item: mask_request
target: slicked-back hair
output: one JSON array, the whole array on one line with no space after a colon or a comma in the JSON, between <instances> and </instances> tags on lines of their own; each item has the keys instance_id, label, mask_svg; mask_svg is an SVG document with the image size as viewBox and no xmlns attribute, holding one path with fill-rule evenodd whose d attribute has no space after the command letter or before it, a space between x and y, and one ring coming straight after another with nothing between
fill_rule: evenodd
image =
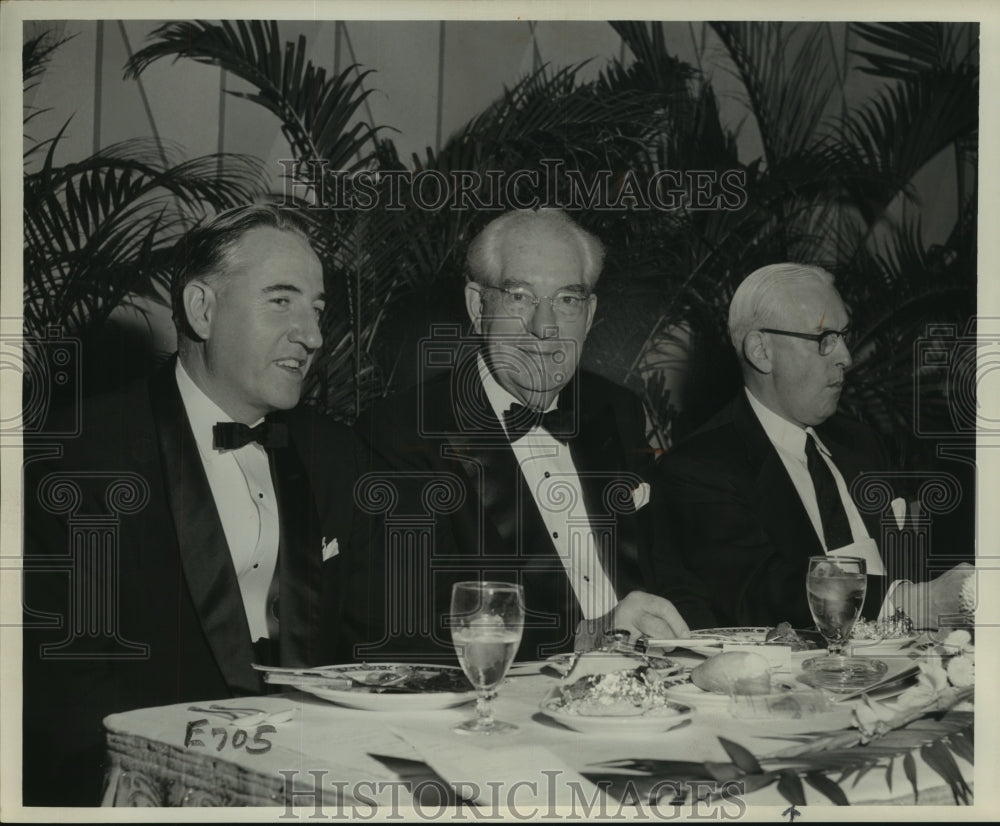
<instances>
[{"instance_id":1,"label":"slicked-back hair","mask_svg":"<svg viewBox=\"0 0 1000 826\"><path fill-rule=\"evenodd\" d=\"M175 251L175 261L171 284L172 313L179 340L184 336L193 337L187 322L183 301L184 289L192 280L228 274L230 256L241 238L250 231L259 227L268 227L295 234L309 242L305 224L297 214L289 210L283 210L272 204L253 204L224 211L205 223L195 227L180 241Z\"/></svg>"},{"instance_id":2,"label":"slicked-back hair","mask_svg":"<svg viewBox=\"0 0 1000 826\"><path fill-rule=\"evenodd\" d=\"M730 304L728 325L730 337L739 357L743 359L743 343L749 333L762 327L782 327L781 309L789 289L799 285L818 282L833 286L835 278L831 273L818 266L787 262L765 266L756 270L746 277L736 290Z\"/></svg>"},{"instance_id":3,"label":"slicked-back hair","mask_svg":"<svg viewBox=\"0 0 1000 826\"><path fill-rule=\"evenodd\" d=\"M466 262L466 274L469 281L489 286L498 286L501 280L503 266L500 252L504 238L510 233L521 231L532 232L545 231L574 243L580 248L584 264L583 279L588 289L593 289L601 273L604 259L604 247L596 237L576 224L563 210L554 208L541 208L510 211L490 222L473 240L468 250Z\"/></svg>"}]
</instances>

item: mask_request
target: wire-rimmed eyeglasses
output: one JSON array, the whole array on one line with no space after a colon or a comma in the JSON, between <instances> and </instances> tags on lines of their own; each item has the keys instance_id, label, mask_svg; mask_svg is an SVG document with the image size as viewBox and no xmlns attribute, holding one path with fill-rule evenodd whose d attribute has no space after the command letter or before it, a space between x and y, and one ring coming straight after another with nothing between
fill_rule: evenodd
<instances>
[{"instance_id":1,"label":"wire-rimmed eyeglasses","mask_svg":"<svg viewBox=\"0 0 1000 826\"><path fill-rule=\"evenodd\" d=\"M561 290L550 296L537 296L529 289L522 287L502 287L478 284L479 288L494 290L501 294L501 303L505 311L512 315L524 318L530 317L541 301L548 300L555 316L561 320L574 321L582 316L590 298L590 294L567 290Z\"/></svg>"},{"instance_id":2,"label":"wire-rimmed eyeglasses","mask_svg":"<svg viewBox=\"0 0 1000 826\"><path fill-rule=\"evenodd\" d=\"M843 341L848 348L850 347L849 338L850 328L845 328L841 330L830 330L816 334L812 334L768 328L760 328L760 332L764 332L798 338L817 342L820 356L826 356L833 352L839 341Z\"/></svg>"}]
</instances>

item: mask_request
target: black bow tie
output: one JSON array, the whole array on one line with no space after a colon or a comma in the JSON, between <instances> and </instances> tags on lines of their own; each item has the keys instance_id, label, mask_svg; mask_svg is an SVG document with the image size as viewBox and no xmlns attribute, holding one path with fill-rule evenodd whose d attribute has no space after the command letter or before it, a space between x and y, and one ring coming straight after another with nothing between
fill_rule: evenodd
<instances>
[{"instance_id":1,"label":"black bow tie","mask_svg":"<svg viewBox=\"0 0 1000 826\"><path fill-rule=\"evenodd\" d=\"M215 449L229 450L236 449L255 441L267 448L276 448L285 447L288 441L287 426L281 423L263 422L252 428L244 424L236 422L221 422L213 425L213 445Z\"/></svg>"},{"instance_id":2,"label":"black bow tie","mask_svg":"<svg viewBox=\"0 0 1000 826\"><path fill-rule=\"evenodd\" d=\"M548 431L551 435L564 444L568 442L569 435L573 432L574 426L572 411L558 408L545 412L536 411L517 403L513 403L504 413L504 424L510 441L514 442L526 435L532 427L539 426Z\"/></svg>"}]
</instances>

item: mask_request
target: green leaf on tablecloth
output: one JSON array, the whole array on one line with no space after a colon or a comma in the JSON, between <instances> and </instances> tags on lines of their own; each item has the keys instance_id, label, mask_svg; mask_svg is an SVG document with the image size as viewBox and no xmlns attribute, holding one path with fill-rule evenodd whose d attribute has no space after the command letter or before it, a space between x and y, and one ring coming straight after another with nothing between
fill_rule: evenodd
<instances>
[{"instance_id":1,"label":"green leaf on tablecloth","mask_svg":"<svg viewBox=\"0 0 1000 826\"><path fill-rule=\"evenodd\" d=\"M845 794L838 784L832 781L823 774L819 772L808 772L803 776L808 784L823 794L836 805L849 805L849 802Z\"/></svg>"},{"instance_id":2,"label":"green leaf on tablecloth","mask_svg":"<svg viewBox=\"0 0 1000 826\"><path fill-rule=\"evenodd\" d=\"M972 740L971 730L969 733L959 732L954 734L949 737L949 741L952 749L957 755L970 763L974 763L974 749Z\"/></svg>"},{"instance_id":3,"label":"green leaf on tablecloth","mask_svg":"<svg viewBox=\"0 0 1000 826\"><path fill-rule=\"evenodd\" d=\"M801 780L796 772L790 771L782 771L780 777L777 787L782 796L791 804L804 806L806 803L803 786Z\"/></svg>"},{"instance_id":4,"label":"green leaf on tablecloth","mask_svg":"<svg viewBox=\"0 0 1000 826\"><path fill-rule=\"evenodd\" d=\"M919 793L917 785L916 772L916 764L912 752L907 752L903 758L903 768L906 776L910 782L913 789L914 797L914 804L919 804Z\"/></svg>"},{"instance_id":5,"label":"green leaf on tablecloth","mask_svg":"<svg viewBox=\"0 0 1000 826\"><path fill-rule=\"evenodd\" d=\"M954 759L948 746L940 740L922 747L921 754L925 762L948 783L957 804L961 803L968 804L971 789L962 776L961 771Z\"/></svg>"},{"instance_id":6,"label":"green leaf on tablecloth","mask_svg":"<svg viewBox=\"0 0 1000 826\"><path fill-rule=\"evenodd\" d=\"M622 758L594 764L599 766L623 769L639 773L655 774L671 778L705 778L705 763L689 761L671 761L648 758Z\"/></svg>"},{"instance_id":7,"label":"green leaf on tablecloth","mask_svg":"<svg viewBox=\"0 0 1000 826\"><path fill-rule=\"evenodd\" d=\"M747 773L738 766L731 763L725 763L712 761L708 761L703 764L713 780L722 783L732 780L741 779Z\"/></svg>"},{"instance_id":8,"label":"green leaf on tablecloth","mask_svg":"<svg viewBox=\"0 0 1000 826\"><path fill-rule=\"evenodd\" d=\"M758 774L748 774L743 776L740 781L743 785L743 793L748 794L770 785L779 779L779 774L775 772L765 772Z\"/></svg>"},{"instance_id":9,"label":"green leaf on tablecloth","mask_svg":"<svg viewBox=\"0 0 1000 826\"><path fill-rule=\"evenodd\" d=\"M861 780L874 766L874 764L868 764L857 769L855 778L852 787L856 787ZM852 772L848 772L848 777Z\"/></svg>"},{"instance_id":10,"label":"green leaf on tablecloth","mask_svg":"<svg viewBox=\"0 0 1000 826\"><path fill-rule=\"evenodd\" d=\"M757 774L763 771L762 767L752 753L748 751L745 747L727 739L719 737L719 741L735 765L748 774Z\"/></svg>"}]
</instances>

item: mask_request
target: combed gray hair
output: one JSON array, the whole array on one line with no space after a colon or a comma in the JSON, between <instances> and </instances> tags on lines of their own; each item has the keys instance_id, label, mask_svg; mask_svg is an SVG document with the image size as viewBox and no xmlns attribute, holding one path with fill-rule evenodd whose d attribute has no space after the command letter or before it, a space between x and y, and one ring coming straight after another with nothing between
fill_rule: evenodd
<instances>
[{"instance_id":1,"label":"combed gray hair","mask_svg":"<svg viewBox=\"0 0 1000 826\"><path fill-rule=\"evenodd\" d=\"M484 285L498 286L501 279L502 267L500 248L507 233L520 230L545 230L577 244L582 251L584 264L583 279L588 289L592 289L599 278L604 260L604 247L596 237L579 226L562 209L550 208L516 210L506 213L490 222L471 242L466 259L468 280Z\"/></svg>"},{"instance_id":2,"label":"combed gray hair","mask_svg":"<svg viewBox=\"0 0 1000 826\"><path fill-rule=\"evenodd\" d=\"M193 279L226 273L231 254L244 235L257 228L267 227L295 234L310 243L305 221L294 211L281 208L274 204L261 203L241 206L221 212L205 223L195 227L186 234L177 245L175 251L175 264L171 285L172 312L180 343L185 338L196 338L189 329L183 304L184 289Z\"/></svg>"},{"instance_id":3,"label":"combed gray hair","mask_svg":"<svg viewBox=\"0 0 1000 826\"><path fill-rule=\"evenodd\" d=\"M835 280L833 274L818 266L788 262L764 266L756 270L746 277L736 290L730 304L728 325L731 341L739 356L743 356L743 343L749 333L762 327L776 326L781 323L779 314L782 300L786 291L791 287L812 282L817 280L832 286Z\"/></svg>"}]
</instances>

